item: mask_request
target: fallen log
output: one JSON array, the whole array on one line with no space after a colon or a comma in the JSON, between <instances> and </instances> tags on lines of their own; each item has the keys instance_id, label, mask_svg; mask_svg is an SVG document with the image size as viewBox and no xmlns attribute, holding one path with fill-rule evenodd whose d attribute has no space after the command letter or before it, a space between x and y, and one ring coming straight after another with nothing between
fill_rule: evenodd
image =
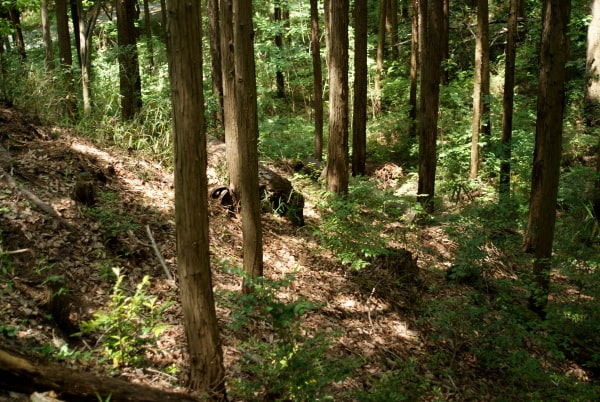
<instances>
[{"instance_id":1,"label":"fallen log","mask_svg":"<svg viewBox=\"0 0 600 402\"><path fill-rule=\"evenodd\" d=\"M133 384L120 379L95 375L56 365L52 365L33 361L28 358L0 348L0 389L29 393L52 390L56 392L61 400L70 401L88 401L109 400L113 401L184 402L196 402L200 400L182 393L169 392L137 384Z\"/></svg>"},{"instance_id":2,"label":"fallen log","mask_svg":"<svg viewBox=\"0 0 600 402\"><path fill-rule=\"evenodd\" d=\"M270 212L287 218L294 224L300 226L304 226L303 206L304 208L304 198L302 194L294 189L292 184L289 180L263 165L259 165L259 191L261 199L263 212ZM219 178L210 172L216 172L226 159L225 147L225 143L216 140L212 140L207 143L209 172L209 178L212 184L218 183L210 192L210 198L227 209L232 213L236 212L238 206L238 202L237 198L228 187L222 184L218 184Z\"/></svg>"}]
</instances>

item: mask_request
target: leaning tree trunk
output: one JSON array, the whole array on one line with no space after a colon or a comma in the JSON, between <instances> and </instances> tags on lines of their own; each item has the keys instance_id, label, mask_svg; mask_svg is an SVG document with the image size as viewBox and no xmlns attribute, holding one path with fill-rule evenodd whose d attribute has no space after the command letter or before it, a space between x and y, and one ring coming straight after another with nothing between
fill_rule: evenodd
<instances>
[{"instance_id":1,"label":"leaning tree trunk","mask_svg":"<svg viewBox=\"0 0 600 402\"><path fill-rule=\"evenodd\" d=\"M545 318L549 292L552 250L556 213L556 204L560 171L562 136L562 124L564 108L564 88L566 73L565 64L568 59L568 39L567 35L570 10L570 0L544 0L543 11L543 25L540 58L540 72L538 96L535 148L533 162L528 226L524 242L524 250L534 254L532 293L529 300L530 308L541 317Z\"/></svg>"}]
</instances>

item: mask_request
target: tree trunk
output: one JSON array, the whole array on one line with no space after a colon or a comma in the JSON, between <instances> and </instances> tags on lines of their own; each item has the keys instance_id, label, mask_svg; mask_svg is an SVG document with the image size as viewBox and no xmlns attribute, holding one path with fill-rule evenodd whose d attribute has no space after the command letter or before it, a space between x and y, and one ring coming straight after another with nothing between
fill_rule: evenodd
<instances>
[{"instance_id":1,"label":"tree trunk","mask_svg":"<svg viewBox=\"0 0 600 402\"><path fill-rule=\"evenodd\" d=\"M315 141L314 146L314 157L319 163L322 159L323 147L323 82L320 50L319 25L319 19L318 0L310 0L311 28L311 47L313 70L314 92L315 133L314 134Z\"/></svg>"},{"instance_id":2,"label":"tree trunk","mask_svg":"<svg viewBox=\"0 0 600 402\"><path fill-rule=\"evenodd\" d=\"M148 66L151 71L154 69L153 40L152 36L151 15L149 7L149 0L143 0L144 14L144 20L146 40L147 52L147 60Z\"/></svg>"},{"instance_id":3,"label":"tree trunk","mask_svg":"<svg viewBox=\"0 0 600 402\"><path fill-rule=\"evenodd\" d=\"M419 173L417 198L427 212L432 213L434 209L434 201L435 177L437 161L437 127L439 106L441 50L441 33L443 14L443 3L437 0L419 0L425 4L420 9L427 13L421 17L421 23L425 25L422 31L427 39L424 45L421 63L421 89L419 117Z\"/></svg>"},{"instance_id":4,"label":"tree trunk","mask_svg":"<svg viewBox=\"0 0 600 402\"><path fill-rule=\"evenodd\" d=\"M77 62L81 69L82 66L81 47L81 30L80 19L83 18L83 10L82 6L81 1L75 0L70 0L71 18L72 22L76 53L77 53Z\"/></svg>"},{"instance_id":5,"label":"tree trunk","mask_svg":"<svg viewBox=\"0 0 600 402\"><path fill-rule=\"evenodd\" d=\"M216 109L213 117L218 125L223 125L223 74L221 60L221 42L220 23L219 0L207 0L208 27L210 52L211 58L211 79L213 95L216 101Z\"/></svg>"},{"instance_id":6,"label":"tree trunk","mask_svg":"<svg viewBox=\"0 0 600 402\"><path fill-rule=\"evenodd\" d=\"M489 28L488 0L478 0L477 15L477 26L474 73L473 110L471 151L470 170L470 178L475 179L479 173L480 158L479 154L480 148L479 144L481 135L483 131L483 125L489 125L484 122L487 114L485 104L489 95L489 36L488 32Z\"/></svg>"},{"instance_id":7,"label":"tree trunk","mask_svg":"<svg viewBox=\"0 0 600 402\"><path fill-rule=\"evenodd\" d=\"M419 0L412 0L411 33L411 45L410 68L410 78L409 101L410 108L409 111L409 138L416 138L417 119L417 92L418 82L419 60Z\"/></svg>"},{"instance_id":8,"label":"tree trunk","mask_svg":"<svg viewBox=\"0 0 600 402\"><path fill-rule=\"evenodd\" d=\"M90 115L92 108L91 71L92 66L91 64L92 38L93 32L100 10L100 0L96 0L91 8L84 15L82 5L82 0L77 0L77 10L79 25L79 37L81 70L82 94L84 116Z\"/></svg>"},{"instance_id":9,"label":"tree trunk","mask_svg":"<svg viewBox=\"0 0 600 402\"><path fill-rule=\"evenodd\" d=\"M45 52L45 66L47 71L51 71L55 68L53 47L51 34L50 27L50 22L48 12L48 4L47 0L41 0L40 7L41 16L42 32L44 44Z\"/></svg>"},{"instance_id":10,"label":"tree trunk","mask_svg":"<svg viewBox=\"0 0 600 402\"><path fill-rule=\"evenodd\" d=\"M221 0L219 9L221 20L221 48L223 84L224 126L228 172L230 181L229 186L237 203L239 199L242 184L240 175L241 169L238 165L241 163L237 156L238 154L237 147L238 141L238 129L236 115L235 72L233 20L233 5L232 0Z\"/></svg>"},{"instance_id":11,"label":"tree trunk","mask_svg":"<svg viewBox=\"0 0 600 402\"><path fill-rule=\"evenodd\" d=\"M518 0L510 0L507 39L505 61L505 74L503 100L502 133L502 157L500 169L499 194L500 201L504 201L510 197L511 157L512 151L512 137L513 115L515 72L516 43L517 37L517 4Z\"/></svg>"},{"instance_id":12,"label":"tree trunk","mask_svg":"<svg viewBox=\"0 0 600 402\"><path fill-rule=\"evenodd\" d=\"M327 191L338 193L347 193L349 176L348 167L348 127L349 123L348 108L348 56L349 0L344 0L329 1L330 46L328 50L329 54L329 75L330 89L328 158L326 172L326 185Z\"/></svg>"},{"instance_id":13,"label":"tree trunk","mask_svg":"<svg viewBox=\"0 0 600 402\"><path fill-rule=\"evenodd\" d=\"M381 84L383 69L386 29L385 25L386 19L386 0L381 0L379 5L380 7L378 33L376 59L376 69L374 83L374 91L372 103L372 108L373 116L376 117L380 115L382 108L382 95Z\"/></svg>"},{"instance_id":14,"label":"tree trunk","mask_svg":"<svg viewBox=\"0 0 600 402\"><path fill-rule=\"evenodd\" d=\"M388 4L388 11L386 17L387 17L390 36L391 57L393 61L399 61L399 54L398 31L398 0L387 0Z\"/></svg>"},{"instance_id":15,"label":"tree trunk","mask_svg":"<svg viewBox=\"0 0 600 402\"><path fill-rule=\"evenodd\" d=\"M368 20L367 5L367 0L356 0L354 6L355 45L354 66L354 92L353 113L352 136L352 172L353 176L365 174L366 152L366 133L367 111L367 82L368 78L367 63L367 24Z\"/></svg>"},{"instance_id":16,"label":"tree trunk","mask_svg":"<svg viewBox=\"0 0 600 402\"><path fill-rule=\"evenodd\" d=\"M262 228L258 176L258 128L255 65L253 42L252 2L244 0L233 0L233 23L235 55L235 101L238 132L237 155L239 162L241 185L241 200L243 243L243 262L244 270L250 278L254 279L263 276ZM246 294L252 291L252 287L245 283L243 290Z\"/></svg>"},{"instance_id":17,"label":"tree trunk","mask_svg":"<svg viewBox=\"0 0 600 402\"><path fill-rule=\"evenodd\" d=\"M26 51L21 22L21 14L15 5L9 5L8 11L13 28L15 32L13 35L15 39L16 44L19 57L21 61L26 60Z\"/></svg>"},{"instance_id":18,"label":"tree trunk","mask_svg":"<svg viewBox=\"0 0 600 402\"><path fill-rule=\"evenodd\" d=\"M56 0L55 5L59 58L59 64L63 80L64 90L66 94L62 102L63 112L66 117L73 120L77 114L77 98L73 81L72 62L72 56L69 31L67 8L67 0Z\"/></svg>"},{"instance_id":19,"label":"tree trunk","mask_svg":"<svg viewBox=\"0 0 600 402\"><path fill-rule=\"evenodd\" d=\"M568 40L567 35L571 1L557 0L543 0L543 23L540 58L540 72L538 96L536 133L533 163L528 226L524 243L524 250L534 254L532 293L530 297L530 308L540 316L545 319L545 310L548 302L553 238L556 218L556 205L560 168L564 103L565 64L568 58Z\"/></svg>"},{"instance_id":20,"label":"tree trunk","mask_svg":"<svg viewBox=\"0 0 600 402\"><path fill-rule=\"evenodd\" d=\"M197 73L202 69L202 51L201 2L184 3L177 0L167 0L167 30L169 73L171 88L175 166L175 201L178 269L186 336L190 355L190 388L208 393L212 399L226 399L223 357L217 323L212 284L209 255L208 209L206 135L204 125L204 103L202 74Z\"/></svg>"},{"instance_id":21,"label":"tree trunk","mask_svg":"<svg viewBox=\"0 0 600 402\"><path fill-rule=\"evenodd\" d=\"M442 48L441 53L442 51L441 59L444 64L444 68L442 68L442 72L441 81L443 85L448 84L449 80L449 72L447 66L447 62L450 58L449 51L449 26L450 4L450 0L443 0L443 24L441 44Z\"/></svg>"},{"instance_id":22,"label":"tree trunk","mask_svg":"<svg viewBox=\"0 0 600 402\"><path fill-rule=\"evenodd\" d=\"M180 393L168 392L137 384L133 384L118 378L100 376L56 365L50 365L34 361L6 350L0 348L0 385L7 390L30 393L53 390L63 398L80 401L95 401L108 399L116 401L175 402L193 402L198 400L194 397Z\"/></svg>"},{"instance_id":23,"label":"tree trunk","mask_svg":"<svg viewBox=\"0 0 600 402\"><path fill-rule=\"evenodd\" d=\"M283 34L282 11L282 7L281 0L275 0L274 15L274 19L277 31L275 35L275 43L278 49L277 61L276 62L277 67L276 74L276 93L278 98L285 98L285 85L284 76L280 66L282 57L281 58L281 54L283 49Z\"/></svg>"},{"instance_id":24,"label":"tree trunk","mask_svg":"<svg viewBox=\"0 0 600 402\"><path fill-rule=\"evenodd\" d=\"M587 41L586 81L584 101L584 107L585 123L587 131L592 135L597 131L600 126L600 0L591 0L591 20L588 28ZM596 162L598 175L596 181L596 185L594 197L594 214L596 219L600 221L600 137L597 150L598 154Z\"/></svg>"},{"instance_id":25,"label":"tree trunk","mask_svg":"<svg viewBox=\"0 0 600 402\"><path fill-rule=\"evenodd\" d=\"M142 106L141 89L141 81L138 62L137 39L137 33L135 25L136 17L136 0L117 0L116 5L118 40L118 51L119 67L121 110L121 116L124 121L133 119L135 115L139 112Z\"/></svg>"}]
</instances>

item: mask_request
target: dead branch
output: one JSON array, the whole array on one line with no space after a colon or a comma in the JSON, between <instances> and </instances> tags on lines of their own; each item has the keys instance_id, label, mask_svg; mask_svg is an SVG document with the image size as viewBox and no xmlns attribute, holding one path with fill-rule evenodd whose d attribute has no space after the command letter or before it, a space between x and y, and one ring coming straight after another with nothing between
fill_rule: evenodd
<instances>
[{"instance_id":1,"label":"dead branch","mask_svg":"<svg viewBox=\"0 0 600 402\"><path fill-rule=\"evenodd\" d=\"M172 401L189 402L199 401L198 399L182 393L168 392L150 387L132 383L116 378L100 376L59 366L36 362L7 350L0 348L0 384L3 389L29 393L51 390L56 392L61 400L72 401L91 401L106 400L110 395L110 400L117 401L129 401L168 402Z\"/></svg>"}]
</instances>

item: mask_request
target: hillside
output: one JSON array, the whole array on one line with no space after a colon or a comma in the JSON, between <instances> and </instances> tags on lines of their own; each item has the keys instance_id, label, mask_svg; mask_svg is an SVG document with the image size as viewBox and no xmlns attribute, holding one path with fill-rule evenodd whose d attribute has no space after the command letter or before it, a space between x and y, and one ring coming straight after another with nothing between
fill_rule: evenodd
<instances>
[{"instance_id":1,"label":"hillside","mask_svg":"<svg viewBox=\"0 0 600 402\"><path fill-rule=\"evenodd\" d=\"M307 197L305 209L306 226L296 227L277 215L263 214L265 277L276 284L264 286L255 300L244 301L236 297L242 278L227 268L239 265L241 254L241 225L238 217L211 203L210 226L214 286L231 400L242 400L253 394L257 400L274 400L296 394L313 401L320 391L336 400L388 398L418 396L425 400L520 400L527 395L545 396L534 392L556 374L563 381L555 387L566 392L588 382L590 373L573 361L555 358L533 334L537 324L530 324L531 334L519 320L510 329L496 302L500 296L521 315L526 310L523 288L508 293L493 278L515 279L519 271L527 268L519 251L488 250L483 282L448 283L445 270L456 265L460 233L453 239L443 216L427 224L414 224L403 216L390 214L388 221L377 223L381 238L389 238L388 253L368 257L369 266L355 271L324 245L316 230L325 224L317 204L318 183L296 176L295 183ZM175 241L172 176L165 168L118 149L103 149L73 132L40 125L36 118L9 107L0 109L1 174L0 219L0 346L37 358L49 359L78 370L113 376L167 390L183 390L187 378L185 343L177 282L169 280L151 244L154 240L169 272L176 276ZM160 310L159 323L169 325L152 343L139 347L139 359L102 355L104 333L95 332L71 339L65 335L99 311L108 314L115 281L114 267L123 275L122 291L129 296L148 274L147 296L155 296ZM400 169L390 164L373 168L373 178L382 186L397 186L408 181ZM297 365L278 366L274 356L292 344ZM489 232L514 245L522 239L517 229L494 230ZM57 288L67 295L64 309L58 312L48 301ZM524 363L542 362L530 370L533 378L517 386L523 378L517 367ZM83 181L93 186L93 200L73 190ZM294 173L281 161L270 167L291 179ZM0 400L9 400L10 384L0 384ZM279 315L261 310L265 305L280 308ZM498 361L483 361L485 347ZM284 380L290 384L288 391L276 389ZM522 320L536 320L527 314ZM218 182L213 170L212 183Z\"/></svg>"}]
</instances>

